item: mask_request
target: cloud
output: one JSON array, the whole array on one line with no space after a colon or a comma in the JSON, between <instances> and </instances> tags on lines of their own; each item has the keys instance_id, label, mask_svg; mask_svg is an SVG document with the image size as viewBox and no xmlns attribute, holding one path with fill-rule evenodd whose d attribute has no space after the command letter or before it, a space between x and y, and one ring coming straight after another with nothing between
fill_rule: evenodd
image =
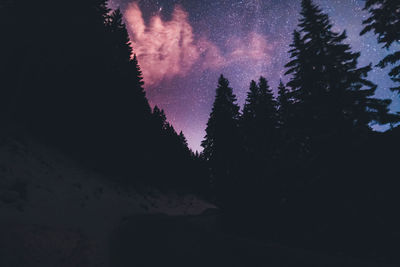
<instances>
[{"instance_id":1,"label":"cloud","mask_svg":"<svg viewBox=\"0 0 400 267\"><path fill-rule=\"evenodd\" d=\"M191 25L188 19L188 14L181 6L177 5L174 10L171 19L167 21L163 20L160 15L153 15L147 25L143 18L142 13L137 3L134 2L129 4L124 14L134 50L138 57L144 76L146 84L150 86L156 85L165 79L169 79L178 76L183 76L192 70L195 64L198 64L200 71L207 69L218 69L229 65L239 61L246 61L250 64L252 64L267 60L273 48L272 44L267 42L266 36L253 32L242 38L235 36L228 38L225 44L224 51L214 43L207 38L203 36L196 39Z\"/></svg>"},{"instance_id":2,"label":"cloud","mask_svg":"<svg viewBox=\"0 0 400 267\"><path fill-rule=\"evenodd\" d=\"M225 66L227 63L225 56L222 53L219 47L210 41L203 37L198 42L198 47L202 57L202 63L201 65L203 70L208 68L217 69Z\"/></svg>"},{"instance_id":3,"label":"cloud","mask_svg":"<svg viewBox=\"0 0 400 267\"><path fill-rule=\"evenodd\" d=\"M228 54L232 61L236 61L247 60L251 61L258 60L267 60L272 52L274 46L273 43L268 43L266 37L257 33L253 32L244 38L240 38L234 37L229 40L227 45L232 51Z\"/></svg>"},{"instance_id":4,"label":"cloud","mask_svg":"<svg viewBox=\"0 0 400 267\"><path fill-rule=\"evenodd\" d=\"M134 50L137 55L143 71L146 83L150 85L157 83L166 78L170 78L179 75L183 75L187 73L198 59L200 55L194 39L193 29L188 21L188 15L179 5L175 8L170 21L163 21L159 15L153 16L148 26L144 22L141 11L137 3L130 4L125 12L125 17L134 47Z\"/></svg>"},{"instance_id":5,"label":"cloud","mask_svg":"<svg viewBox=\"0 0 400 267\"><path fill-rule=\"evenodd\" d=\"M270 58L275 46L274 42L268 42L266 37L255 32L252 32L242 38L235 36L229 37L224 46L225 50L225 54L213 43L205 39L200 39L199 44L200 50L204 56L203 68L205 69L209 68L216 69L230 65L239 62L245 62L252 65L257 64L267 63Z\"/></svg>"}]
</instances>

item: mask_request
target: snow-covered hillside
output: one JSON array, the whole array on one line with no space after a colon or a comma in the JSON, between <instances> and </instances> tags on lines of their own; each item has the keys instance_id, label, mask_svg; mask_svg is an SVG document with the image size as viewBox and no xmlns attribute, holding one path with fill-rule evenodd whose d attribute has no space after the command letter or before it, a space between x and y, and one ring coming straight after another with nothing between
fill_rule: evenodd
<instances>
[{"instance_id":1,"label":"snow-covered hillside","mask_svg":"<svg viewBox=\"0 0 400 267\"><path fill-rule=\"evenodd\" d=\"M137 190L124 188L112 183L107 178L86 169L58 152L41 145L29 139L4 139L0 146L0 265L9 267L18 266L108 266L109 240L114 231L124 219L136 214L150 214L161 213L171 215L195 215L214 207L193 195L179 195L175 193L163 193L154 189L145 189Z\"/></svg>"},{"instance_id":2,"label":"snow-covered hillside","mask_svg":"<svg viewBox=\"0 0 400 267\"><path fill-rule=\"evenodd\" d=\"M120 267L143 266L207 267L236 266L268 266L273 267L288 266L364 266L379 267L390 266L378 263L370 263L342 255L328 255L235 236L216 228L218 213L214 206L193 195L183 195L161 192L154 189L126 189L112 183L107 178L86 169L62 154L25 138L3 140L0 144L0 267Z\"/></svg>"}]
</instances>

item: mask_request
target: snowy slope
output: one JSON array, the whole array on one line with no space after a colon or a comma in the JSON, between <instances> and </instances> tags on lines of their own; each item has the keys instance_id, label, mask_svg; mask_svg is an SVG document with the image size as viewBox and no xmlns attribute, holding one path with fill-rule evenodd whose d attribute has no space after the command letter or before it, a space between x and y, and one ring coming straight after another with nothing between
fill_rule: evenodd
<instances>
[{"instance_id":1,"label":"snowy slope","mask_svg":"<svg viewBox=\"0 0 400 267\"><path fill-rule=\"evenodd\" d=\"M382 267L390 265L371 263L345 256L329 255L238 237L219 231L216 225L218 211L211 205L193 195L180 195L173 193L163 193L153 189L145 189L137 190L122 188L110 182L107 178L83 168L60 153L29 140L21 141L11 139L0 142L0 267L81 267L186 266L198 267L245 266L295 267L302 266L361 266Z\"/></svg>"},{"instance_id":2,"label":"snowy slope","mask_svg":"<svg viewBox=\"0 0 400 267\"><path fill-rule=\"evenodd\" d=\"M180 195L172 193L162 193L153 189L144 189L138 190L123 188L110 182L104 177L83 168L76 163L56 151L52 150L27 139L21 140L9 139L0 143L0 266L108 266L108 242L113 232L124 218L137 214L150 214L161 213L171 215L192 215L199 214L213 206L199 199L193 195Z\"/></svg>"}]
</instances>

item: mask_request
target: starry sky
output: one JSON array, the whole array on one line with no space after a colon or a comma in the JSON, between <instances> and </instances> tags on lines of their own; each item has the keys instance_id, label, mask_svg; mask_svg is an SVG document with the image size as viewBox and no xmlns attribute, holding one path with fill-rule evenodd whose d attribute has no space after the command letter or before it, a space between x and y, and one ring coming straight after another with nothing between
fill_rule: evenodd
<instances>
[{"instance_id":1,"label":"starry sky","mask_svg":"<svg viewBox=\"0 0 400 267\"><path fill-rule=\"evenodd\" d=\"M109 4L110 8L120 8L124 14L133 47L143 71L147 96L152 106L157 105L165 110L168 120L178 132L182 130L187 138L191 149L201 151L200 144L204 137L206 124L213 104L218 77L221 73L228 78L241 106L244 102L250 81L257 78L261 75L267 78L271 87L275 90L280 80L287 81L288 77L284 76L284 66L288 61L288 52L293 30L297 27L301 0L110 0ZM314 0L329 15L336 31L347 30L349 43L355 51L361 51L360 66L371 63L376 64L390 51L381 48L373 34L359 36L362 26L362 21L368 14L362 10L364 0ZM374 68L369 79L378 84L377 97L393 99L392 111L400 111L400 98L388 89L393 85L387 74L387 69ZM383 126L374 126L379 130L384 130Z\"/></svg>"}]
</instances>

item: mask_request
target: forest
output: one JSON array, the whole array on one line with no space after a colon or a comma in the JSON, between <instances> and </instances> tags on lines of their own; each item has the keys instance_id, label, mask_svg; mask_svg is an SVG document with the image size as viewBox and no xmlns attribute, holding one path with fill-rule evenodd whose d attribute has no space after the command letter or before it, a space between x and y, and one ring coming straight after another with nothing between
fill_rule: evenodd
<instances>
[{"instance_id":1,"label":"forest","mask_svg":"<svg viewBox=\"0 0 400 267\"><path fill-rule=\"evenodd\" d=\"M142 72L120 10L110 10L106 0L69 0L60 10L53 0L12 0L0 2L0 21L2 37L0 44L0 102L1 140L16 136L28 135L63 152L92 170L108 175L114 182L126 187L148 186L195 193L217 206L219 211L218 226L222 232L318 251L339 252L376 261L400 264L400 216L397 210L400 203L398 159L400 148L400 115L390 111L391 100L374 96L379 85L368 80L368 74L375 68L384 69L396 84L392 91L400 92L400 50L388 55L377 65L359 66L360 54L349 45L346 31L337 32L328 15L311 0L302 0L300 18L288 52L291 60L284 67L288 82L281 81L278 88L271 88L266 76L250 82L244 107L239 106L234 88L222 73L216 83L215 98L206 128L206 135L200 145L205 149L200 153L191 151L183 132L176 131L161 108L148 104ZM393 0L366 0L364 9L369 15L363 22L364 28L360 34L373 33L384 50L400 44L400 2ZM376 132L372 125L388 125L386 132ZM33 30L21 31L28 25Z\"/></svg>"}]
</instances>

